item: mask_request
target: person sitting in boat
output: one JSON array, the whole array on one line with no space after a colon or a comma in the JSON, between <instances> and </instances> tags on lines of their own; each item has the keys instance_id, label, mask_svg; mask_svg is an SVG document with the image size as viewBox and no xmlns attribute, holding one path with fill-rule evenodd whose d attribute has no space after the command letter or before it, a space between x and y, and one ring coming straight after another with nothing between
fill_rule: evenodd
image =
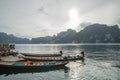
<instances>
[{"instance_id":1,"label":"person sitting in boat","mask_svg":"<svg viewBox=\"0 0 120 80\"><path fill-rule=\"evenodd\" d=\"M85 57L84 59L85 55L83 51L80 53L80 59L83 63L85 61Z\"/></svg>"},{"instance_id":2,"label":"person sitting in boat","mask_svg":"<svg viewBox=\"0 0 120 80\"><path fill-rule=\"evenodd\" d=\"M60 54L63 55L63 53L64 52L60 51Z\"/></svg>"}]
</instances>

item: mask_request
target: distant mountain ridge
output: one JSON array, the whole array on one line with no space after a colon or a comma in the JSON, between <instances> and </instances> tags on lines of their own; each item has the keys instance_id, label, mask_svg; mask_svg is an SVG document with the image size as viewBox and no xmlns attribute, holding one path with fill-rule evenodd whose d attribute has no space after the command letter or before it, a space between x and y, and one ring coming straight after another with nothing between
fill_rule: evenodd
<instances>
[{"instance_id":1,"label":"distant mountain ridge","mask_svg":"<svg viewBox=\"0 0 120 80\"><path fill-rule=\"evenodd\" d=\"M15 36L11 34L9 35L3 32L0 32L0 43L12 43L25 44L30 43L30 40L26 38L20 38Z\"/></svg>"},{"instance_id":2,"label":"distant mountain ridge","mask_svg":"<svg viewBox=\"0 0 120 80\"><path fill-rule=\"evenodd\" d=\"M35 44L44 43L120 43L120 30L118 26L119 25L110 26L103 24L91 24L93 25L89 25L82 30L78 32L74 31L76 30L68 29L67 31L63 31L59 33L56 35L52 36L40 37L36 38L32 38L32 40L30 40L26 38L22 38L16 37L12 35L7 35L6 33L0 32L0 43L12 43L10 42L15 43L31 43Z\"/></svg>"}]
</instances>

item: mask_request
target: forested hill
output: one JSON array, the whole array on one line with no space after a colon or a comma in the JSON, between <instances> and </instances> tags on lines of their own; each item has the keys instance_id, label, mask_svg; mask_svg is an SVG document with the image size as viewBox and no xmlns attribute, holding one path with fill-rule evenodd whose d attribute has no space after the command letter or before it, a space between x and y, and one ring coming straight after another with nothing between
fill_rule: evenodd
<instances>
[{"instance_id":1,"label":"forested hill","mask_svg":"<svg viewBox=\"0 0 120 80\"><path fill-rule=\"evenodd\" d=\"M90 25L85 28L81 31L76 34L75 41L77 41L79 43L120 43L120 30L118 26L117 25L111 26L104 25L98 24L92 24L94 25Z\"/></svg>"},{"instance_id":2,"label":"forested hill","mask_svg":"<svg viewBox=\"0 0 120 80\"><path fill-rule=\"evenodd\" d=\"M0 43L14 43L25 44L30 43L29 39L25 38L23 38L15 37L15 36L11 34L12 35L9 35L3 32L0 32Z\"/></svg>"},{"instance_id":3,"label":"forested hill","mask_svg":"<svg viewBox=\"0 0 120 80\"><path fill-rule=\"evenodd\" d=\"M0 32L0 43L34 43L32 44L36 43L34 44L45 43L120 43L120 30L118 26L117 25L111 26L100 24L93 24L88 26L87 26L82 30L78 32L74 31L76 30L69 29L66 31L61 32L56 35L52 36L40 37L36 38L32 38L32 40L30 40L26 38L22 38L16 37L13 35L7 35L6 33Z\"/></svg>"},{"instance_id":4,"label":"forested hill","mask_svg":"<svg viewBox=\"0 0 120 80\"><path fill-rule=\"evenodd\" d=\"M42 37L36 38L32 38L31 43L120 43L120 30L118 26L117 25L111 26L109 26L101 24L94 24L90 25L86 27L82 30L78 32L74 31L76 30L69 29L66 31L58 33L55 37L55 35L53 36Z\"/></svg>"}]
</instances>

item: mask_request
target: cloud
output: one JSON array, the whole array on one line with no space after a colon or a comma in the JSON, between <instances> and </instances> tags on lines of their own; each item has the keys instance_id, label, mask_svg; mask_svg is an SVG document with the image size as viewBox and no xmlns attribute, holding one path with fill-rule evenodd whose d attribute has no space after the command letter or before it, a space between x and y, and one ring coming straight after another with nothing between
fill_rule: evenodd
<instances>
[{"instance_id":1,"label":"cloud","mask_svg":"<svg viewBox=\"0 0 120 80\"><path fill-rule=\"evenodd\" d=\"M34 37L47 36L59 33L60 31L64 31L69 28L79 29L78 28L79 24L87 22L93 23L112 24L120 24L120 13L119 9L120 5L120 1L118 0L51 0L33 0L35 1L29 0L0 0L0 26L0 31L3 31L7 33L11 33L16 35L18 36L31 38ZM72 24L70 19L69 16L69 11L74 8L78 11L78 13L79 23L74 23ZM81 30L83 27L82 25ZM72 26L70 26L71 24ZM84 25L86 25L85 23Z\"/></svg>"},{"instance_id":2,"label":"cloud","mask_svg":"<svg viewBox=\"0 0 120 80\"><path fill-rule=\"evenodd\" d=\"M40 13L45 14L43 15L48 15L48 13L46 12L44 7L40 7L42 8L38 9Z\"/></svg>"}]
</instances>

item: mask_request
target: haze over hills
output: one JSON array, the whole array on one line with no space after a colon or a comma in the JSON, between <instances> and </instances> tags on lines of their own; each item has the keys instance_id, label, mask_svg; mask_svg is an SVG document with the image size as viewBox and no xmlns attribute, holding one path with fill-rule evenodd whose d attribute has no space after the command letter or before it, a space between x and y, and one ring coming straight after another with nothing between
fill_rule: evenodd
<instances>
[{"instance_id":1,"label":"haze over hills","mask_svg":"<svg viewBox=\"0 0 120 80\"><path fill-rule=\"evenodd\" d=\"M30 40L26 38L22 38L16 37L13 35L7 35L6 33L2 32L0 32L0 43L20 43L18 44L25 43L34 43L32 44L36 43L34 44L45 43L120 43L120 30L118 26L119 25L110 26L103 24L93 24L86 26L84 29L78 32L74 31L76 30L68 29L67 31L63 31L57 34L58 35L51 36L41 37L33 38Z\"/></svg>"}]
</instances>

